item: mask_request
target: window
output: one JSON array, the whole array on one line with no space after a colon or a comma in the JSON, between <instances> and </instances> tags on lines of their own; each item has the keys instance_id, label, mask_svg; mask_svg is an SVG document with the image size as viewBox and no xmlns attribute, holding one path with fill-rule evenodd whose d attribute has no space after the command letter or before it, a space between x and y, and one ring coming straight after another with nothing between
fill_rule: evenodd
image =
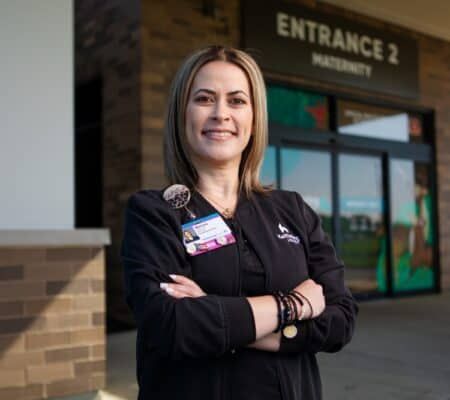
<instances>
[{"instance_id":1,"label":"window","mask_svg":"<svg viewBox=\"0 0 450 400\"><path fill-rule=\"evenodd\" d=\"M420 115L414 114L410 114L406 112L359 103L348 101L338 100L338 133L345 134L368 137L379 139L391 140L403 142L412 142L419 143L423 141L422 119Z\"/></svg>"},{"instance_id":2,"label":"window","mask_svg":"<svg viewBox=\"0 0 450 400\"><path fill-rule=\"evenodd\" d=\"M436 251L433 190L434 177L431 172L432 150L427 129L429 118L424 114L365 104L275 85L268 85L269 120L271 124L270 140L261 174L264 183L270 183L283 189L297 191L321 218L323 228L333 240L339 256L346 264L346 282L353 293L359 297L389 295L400 292L432 290L436 288Z\"/></svg>"},{"instance_id":3,"label":"window","mask_svg":"<svg viewBox=\"0 0 450 400\"><path fill-rule=\"evenodd\" d=\"M394 291L425 289L431 289L434 284L433 253L434 237L433 216L433 205L429 181L429 169L427 165L410 160L392 159L391 164L391 187L396 189L391 191L391 199L392 243L393 287Z\"/></svg>"},{"instance_id":4,"label":"window","mask_svg":"<svg viewBox=\"0 0 450 400\"><path fill-rule=\"evenodd\" d=\"M384 225L383 210L382 166L380 157L360 155L339 154L339 209L341 244L341 256L345 262L347 270L347 282L353 292L386 291L385 263L385 254L382 250L386 231Z\"/></svg>"},{"instance_id":5,"label":"window","mask_svg":"<svg viewBox=\"0 0 450 400\"><path fill-rule=\"evenodd\" d=\"M307 129L314 129L323 130L328 129L329 125L328 100L326 96L316 94L304 91L277 86L268 86L267 90L269 119L270 121L290 126L294 126Z\"/></svg>"},{"instance_id":6,"label":"window","mask_svg":"<svg viewBox=\"0 0 450 400\"><path fill-rule=\"evenodd\" d=\"M281 188L283 189L295 191L301 194L306 203L321 216L323 229L331 236L332 232L332 224L331 220L332 214L331 170L331 157L328 152L290 148L281 148Z\"/></svg>"}]
</instances>

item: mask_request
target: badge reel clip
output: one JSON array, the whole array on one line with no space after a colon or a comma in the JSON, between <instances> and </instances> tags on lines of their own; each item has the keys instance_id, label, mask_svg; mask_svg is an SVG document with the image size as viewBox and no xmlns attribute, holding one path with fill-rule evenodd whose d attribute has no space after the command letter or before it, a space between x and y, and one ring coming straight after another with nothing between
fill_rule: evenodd
<instances>
[{"instance_id":1,"label":"badge reel clip","mask_svg":"<svg viewBox=\"0 0 450 400\"><path fill-rule=\"evenodd\" d=\"M187 207L191 197L191 193L188 187L184 185L180 184L174 184L165 189L163 193L163 198L171 207L175 209L179 209L184 208L187 212L190 219L195 219L196 215Z\"/></svg>"}]
</instances>

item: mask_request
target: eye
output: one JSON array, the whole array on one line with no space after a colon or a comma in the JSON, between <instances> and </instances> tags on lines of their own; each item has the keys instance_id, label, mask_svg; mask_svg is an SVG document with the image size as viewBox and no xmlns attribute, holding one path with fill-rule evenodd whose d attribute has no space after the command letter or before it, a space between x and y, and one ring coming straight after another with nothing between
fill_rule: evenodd
<instances>
[{"instance_id":1,"label":"eye","mask_svg":"<svg viewBox=\"0 0 450 400\"><path fill-rule=\"evenodd\" d=\"M195 97L194 101L198 103L210 103L214 102L214 100L212 96L202 95L198 95L200 96Z\"/></svg>"},{"instance_id":2,"label":"eye","mask_svg":"<svg viewBox=\"0 0 450 400\"><path fill-rule=\"evenodd\" d=\"M247 104L246 100L242 98L236 97L230 99L230 103L234 105L243 105Z\"/></svg>"}]
</instances>

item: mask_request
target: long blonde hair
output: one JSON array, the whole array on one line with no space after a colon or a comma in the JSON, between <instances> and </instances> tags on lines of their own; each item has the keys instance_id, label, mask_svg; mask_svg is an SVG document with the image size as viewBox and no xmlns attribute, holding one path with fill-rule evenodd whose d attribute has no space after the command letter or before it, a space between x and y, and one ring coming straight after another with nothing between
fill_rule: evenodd
<instances>
[{"instance_id":1,"label":"long blonde hair","mask_svg":"<svg viewBox=\"0 0 450 400\"><path fill-rule=\"evenodd\" d=\"M263 193L269 190L260 183L259 174L268 140L268 125L266 91L262 74L260 69L253 58L245 52L231 47L212 46L197 51L189 56L182 64L175 76L170 91L164 131L164 162L165 172L170 184L181 183L193 189L198 181L198 175L189 155L185 130L185 114L192 83L199 69L208 62L217 61L223 61L231 63L239 67L246 75L250 85L253 110L253 131L248 144L243 152L239 169L239 190L249 196L252 191Z\"/></svg>"}]
</instances>

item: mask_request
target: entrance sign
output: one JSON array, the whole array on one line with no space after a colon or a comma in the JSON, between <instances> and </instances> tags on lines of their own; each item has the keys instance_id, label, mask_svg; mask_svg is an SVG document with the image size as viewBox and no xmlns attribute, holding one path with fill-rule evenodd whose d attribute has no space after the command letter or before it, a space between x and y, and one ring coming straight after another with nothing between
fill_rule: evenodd
<instances>
[{"instance_id":1,"label":"entrance sign","mask_svg":"<svg viewBox=\"0 0 450 400\"><path fill-rule=\"evenodd\" d=\"M371 27L337 15L326 14L315 9L271 0L262 2L254 0L245 0L243 4L243 32L244 48L255 53L263 68L276 72L299 75L325 81L412 98L418 97L418 49L416 41L406 36Z\"/></svg>"}]
</instances>

